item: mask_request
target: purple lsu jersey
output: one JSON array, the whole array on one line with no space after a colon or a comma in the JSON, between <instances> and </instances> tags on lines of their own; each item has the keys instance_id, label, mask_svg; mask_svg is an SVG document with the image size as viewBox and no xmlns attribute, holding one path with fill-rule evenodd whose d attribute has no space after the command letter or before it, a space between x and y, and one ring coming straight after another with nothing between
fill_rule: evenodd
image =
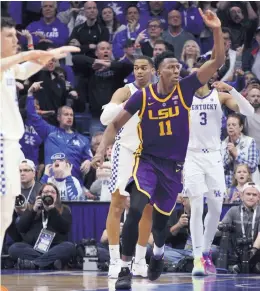
<instances>
[{"instance_id":1,"label":"purple lsu jersey","mask_svg":"<svg viewBox=\"0 0 260 291\"><path fill-rule=\"evenodd\" d=\"M185 103L179 84L175 86L171 93L164 98L159 98L156 88L158 86L150 84L149 87L143 89L143 102L141 110L139 112L140 122L138 125L138 133L141 143L136 153L139 154L150 155L165 159L170 159L176 161L184 161L186 153L189 135L189 108Z\"/></svg>"},{"instance_id":2,"label":"purple lsu jersey","mask_svg":"<svg viewBox=\"0 0 260 291\"><path fill-rule=\"evenodd\" d=\"M142 90L135 93L129 100L125 106L125 110L132 114L133 114L139 110L140 123L138 125L138 135L141 142L136 154L149 155L164 159L168 159L176 161L183 162L185 159L189 138L189 111L195 91L202 86L197 77L197 72L183 79L176 85L168 96L159 96L157 89L157 84L152 84Z\"/></svg>"}]
</instances>

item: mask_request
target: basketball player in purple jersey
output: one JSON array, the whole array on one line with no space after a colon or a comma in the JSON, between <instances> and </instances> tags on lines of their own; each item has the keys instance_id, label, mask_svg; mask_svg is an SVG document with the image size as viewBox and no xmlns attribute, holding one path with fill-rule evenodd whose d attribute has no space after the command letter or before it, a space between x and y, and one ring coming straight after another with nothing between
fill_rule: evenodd
<instances>
[{"instance_id":1,"label":"basketball player in purple jersey","mask_svg":"<svg viewBox=\"0 0 260 291\"><path fill-rule=\"evenodd\" d=\"M154 206L152 231L154 239L154 247L148 270L148 276L149 280L155 280L161 275L163 268L164 245L167 232L167 222L176 202L177 195L182 191L181 172L185 158L189 139L189 111L196 90L208 82L211 77L224 62L224 47L220 20L213 12L208 11L204 14L200 11L206 25L213 30L215 46L215 56L201 67L198 71L179 81L180 65L172 52L165 52L155 58L155 65L159 78L159 82L136 92L130 98L125 107L107 128L92 163L94 167L102 166L106 149L108 145L112 144L117 133L124 124L138 111L140 119L138 130L140 145L136 152L135 163L133 170L134 183L130 191L131 197L131 203L128 215L122 231L123 246L122 251L122 267L115 286L117 290L131 288L131 274L127 263L132 259L138 235L138 224L146 204L150 203Z\"/></svg>"}]
</instances>

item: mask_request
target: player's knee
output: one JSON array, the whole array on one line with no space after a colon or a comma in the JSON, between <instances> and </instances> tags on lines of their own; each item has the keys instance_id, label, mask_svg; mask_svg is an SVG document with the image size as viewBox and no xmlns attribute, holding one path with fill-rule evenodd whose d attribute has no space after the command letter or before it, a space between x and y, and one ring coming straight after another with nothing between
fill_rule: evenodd
<instances>
[{"instance_id":1,"label":"player's knee","mask_svg":"<svg viewBox=\"0 0 260 291\"><path fill-rule=\"evenodd\" d=\"M153 231L161 231L165 230L167 226L167 222L168 222L170 216L166 215L163 214L155 210L154 209L153 218Z\"/></svg>"},{"instance_id":2,"label":"player's knee","mask_svg":"<svg viewBox=\"0 0 260 291\"><path fill-rule=\"evenodd\" d=\"M126 204L126 198L125 196L117 195L116 194L112 195L110 206L110 212L114 214L113 215L117 216L121 216L125 208Z\"/></svg>"},{"instance_id":3,"label":"player's knee","mask_svg":"<svg viewBox=\"0 0 260 291\"><path fill-rule=\"evenodd\" d=\"M222 210L223 202L223 198L219 197L216 197L212 198L208 198L207 200L208 208L212 211L216 211L214 212L220 213Z\"/></svg>"},{"instance_id":4,"label":"player's knee","mask_svg":"<svg viewBox=\"0 0 260 291\"><path fill-rule=\"evenodd\" d=\"M141 219L142 215L142 211L140 211L140 209L134 207L130 207L129 212L127 217L127 221L129 217L131 221L131 223L136 223L138 227L138 224Z\"/></svg>"}]
</instances>

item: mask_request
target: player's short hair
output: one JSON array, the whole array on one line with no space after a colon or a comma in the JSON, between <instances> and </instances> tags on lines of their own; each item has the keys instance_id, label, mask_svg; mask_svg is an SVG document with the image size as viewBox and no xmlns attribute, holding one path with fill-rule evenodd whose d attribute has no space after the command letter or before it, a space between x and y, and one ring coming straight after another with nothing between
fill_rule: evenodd
<instances>
[{"instance_id":1,"label":"player's short hair","mask_svg":"<svg viewBox=\"0 0 260 291\"><path fill-rule=\"evenodd\" d=\"M156 57L154 61L155 69L158 70L160 65L165 59L170 58L175 58L176 60L175 54L171 51L166 51L161 54L157 56Z\"/></svg>"},{"instance_id":2,"label":"player's short hair","mask_svg":"<svg viewBox=\"0 0 260 291\"><path fill-rule=\"evenodd\" d=\"M16 26L16 25L13 19L9 17L1 17L1 30L4 28L12 28Z\"/></svg>"},{"instance_id":3,"label":"player's short hair","mask_svg":"<svg viewBox=\"0 0 260 291\"><path fill-rule=\"evenodd\" d=\"M154 63L150 57L143 55L141 56L139 56L135 58L135 61L140 60L147 60L149 64L153 67L154 67Z\"/></svg>"}]
</instances>

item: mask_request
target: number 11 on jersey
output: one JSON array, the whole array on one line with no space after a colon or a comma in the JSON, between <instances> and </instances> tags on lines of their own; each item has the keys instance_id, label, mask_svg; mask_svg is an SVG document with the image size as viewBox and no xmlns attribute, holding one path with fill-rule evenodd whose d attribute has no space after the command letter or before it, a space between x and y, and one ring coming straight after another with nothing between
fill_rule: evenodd
<instances>
[{"instance_id":1,"label":"number 11 on jersey","mask_svg":"<svg viewBox=\"0 0 260 291\"><path fill-rule=\"evenodd\" d=\"M162 136L168 135L172 135L171 122L170 120L166 120L168 121L163 121L159 122L159 127L160 131L159 135Z\"/></svg>"}]
</instances>

